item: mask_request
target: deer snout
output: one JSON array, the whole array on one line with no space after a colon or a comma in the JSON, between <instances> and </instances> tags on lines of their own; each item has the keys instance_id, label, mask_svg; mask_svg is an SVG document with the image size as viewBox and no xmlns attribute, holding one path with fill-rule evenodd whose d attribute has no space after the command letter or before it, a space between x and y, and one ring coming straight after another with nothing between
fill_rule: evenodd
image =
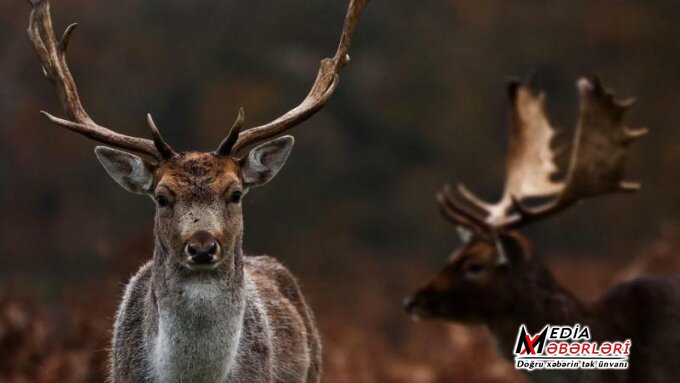
<instances>
[{"instance_id":1,"label":"deer snout","mask_svg":"<svg viewBox=\"0 0 680 383\"><path fill-rule=\"evenodd\" d=\"M407 313L412 314L415 309L417 305L417 303L414 297L413 296L409 296L409 297L404 298L403 303L404 309L405 309Z\"/></svg>"},{"instance_id":2,"label":"deer snout","mask_svg":"<svg viewBox=\"0 0 680 383\"><path fill-rule=\"evenodd\" d=\"M405 310L412 318L416 320L429 318L432 316L430 304L427 294L422 292L423 291L419 291L414 294L405 298L403 301L403 306Z\"/></svg>"},{"instance_id":3,"label":"deer snout","mask_svg":"<svg viewBox=\"0 0 680 383\"><path fill-rule=\"evenodd\" d=\"M195 265L210 265L219 261L221 253L221 246L215 237L207 231L198 231L190 236L185 245L184 252L190 264Z\"/></svg>"}]
</instances>

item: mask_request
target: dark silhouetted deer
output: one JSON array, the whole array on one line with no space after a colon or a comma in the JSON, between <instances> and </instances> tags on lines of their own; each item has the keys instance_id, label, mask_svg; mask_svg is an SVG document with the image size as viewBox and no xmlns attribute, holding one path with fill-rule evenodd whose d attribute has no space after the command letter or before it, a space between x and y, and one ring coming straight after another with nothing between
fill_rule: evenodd
<instances>
[{"instance_id":1,"label":"dark silhouetted deer","mask_svg":"<svg viewBox=\"0 0 680 383\"><path fill-rule=\"evenodd\" d=\"M323 60L312 88L301 104L270 123L242 131L243 114L242 110L228 135L214 152L176 152L164 141L150 116L148 122L153 140L126 136L96 124L83 107L66 60L66 50L75 25L68 26L60 42L55 38L48 0L30 0L33 7L28 31L47 78L55 84L68 120L42 112L53 123L108 145L95 148L96 155L111 177L130 192L150 195L156 202L154 258L141 268L128 284L115 321L111 355L110 380L117 383L150 382L319 382L321 372L321 343L312 315L291 272L271 257L245 257L242 250L243 222L241 200L250 188L265 184L278 173L293 148L293 136L275 137L311 117L328 102L338 84L340 68L349 63L348 49L360 15L368 0L350 0L339 46L334 57ZM240 156L239 152L260 141L267 141Z\"/></svg>"},{"instance_id":2,"label":"dark silhouetted deer","mask_svg":"<svg viewBox=\"0 0 680 383\"><path fill-rule=\"evenodd\" d=\"M623 180L625 158L630 144L646 133L646 129L630 129L623 121L624 112L635 103L631 99L618 101L604 89L597 78L583 79L577 82L580 98L580 115L573 141L568 170L562 182L551 179L557 169L551 144L555 133L545 116L543 95L537 96L526 86L514 81L509 86L510 110L510 128L505 187L502 197L496 205L483 202L461 185L458 192L470 203L464 204L446 188L437 197L442 214L458 227L465 245L451 256L444 268L405 302L407 311L418 318L439 318L458 322L486 324L498 341L503 354L511 356L520 324L526 324L530 333L537 333L545 325L589 325L593 338L604 340L632 340L630 367L627 371L573 371L565 370L536 372L529 375L533 380L551 382L674 382L680 377L680 293L680 278L645 278L614 286L594 303L581 302L558 284L540 257L533 254L528 242L517 230L524 225L557 213L589 197L616 192L636 191L640 185ZM551 199L541 206L529 207L530 200L538 199Z\"/></svg>"}]
</instances>

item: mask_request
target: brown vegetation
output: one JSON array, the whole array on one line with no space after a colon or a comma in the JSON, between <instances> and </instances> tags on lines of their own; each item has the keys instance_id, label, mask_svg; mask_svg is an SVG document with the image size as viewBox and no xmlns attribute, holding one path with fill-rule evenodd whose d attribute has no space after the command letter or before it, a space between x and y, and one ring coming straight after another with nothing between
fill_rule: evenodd
<instances>
[{"instance_id":1,"label":"brown vegetation","mask_svg":"<svg viewBox=\"0 0 680 383\"><path fill-rule=\"evenodd\" d=\"M400 273L420 268L414 264L397 267L403 272L368 283L367 293L346 301L351 303L335 305L311 292L324 342L325 383L440 383L458 381L486 383L497 382L522 382L523 378L498 356L493 339L483 326L475 328L437 322L412 322L402 311L389 289L390 281L408 277ZM23 292L18 284L0 294L0 380L8 383L99 382L105 377L111 320L121 288L120 284L112 280L85 287L66 289L60 298L53 301L35 298L36 294ZM552 265L558 279L583 299L591 299L608 286L623 278L641 274L680 273L680 267L672 249L680 246L678 228L668 228L663 236L649 246L653 251L637 257L625 267L612 262L572 261L562 260ZM365 277L381 271L365 267L354 274Z\"/></svg>"},{"instance_id":2,"label":"brown vegetation","mask_svg":"<svg viewBox=\"0 0 680 383\"><path fill-rule=\"evenodd\" d=\"M588 299L615 281L644 272L677 273L680 206L678 174L680 131L678 44L680 33L676 0L632 1L585 0L518 4L506 1L373 1L367 10L343 80L328 108L300 127L296 149L274 184L246 196L246 252L267 253L282 260L298 276L318 319L326 349L325 382L393 382L508 381L517 377L496 356L485 332L439 323L413 323L400 308L401 298L442 265L446 254L455 244L455 234L437 215L432 192L444 183L492 173L470 186L488 197L501 178L506 114L501 87L504 75L535 73L557 127L571 127L576 94L571 85L575 77L596 72L623 95L636 95L641 100L630 119L650 126L652 133L636 149L630 175L645 186L639 194L589 204L528 233L561 281L581 298ZM57 114L59 107L40 72L25 31L30 5L8 0L0 13L0 351L0 382L101 382L112 316L122 291L122 283L150 255L152 203L122 192L96 163L90 143L49 125L37 112L41 108ZM331 54L346 2L273 0L191 2L186 0L113 2L74 0L60 2L53 16L60 31L70 21L81 22L68 56L88 109L96 119L133 135L146 135L142 116L151 111L166 139L179 150L211 148L224 135L241 105L248 111L247 126L267 121L294 105L308 89L319 58Z\"/></svg>"}]
</instances>

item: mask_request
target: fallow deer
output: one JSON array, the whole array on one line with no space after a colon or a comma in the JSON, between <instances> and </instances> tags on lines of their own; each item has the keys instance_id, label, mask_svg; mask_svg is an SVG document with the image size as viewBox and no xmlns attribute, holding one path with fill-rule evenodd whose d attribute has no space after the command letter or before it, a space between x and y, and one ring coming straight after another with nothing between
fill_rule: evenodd
<instances>
[{"instance_id":1,"label":"fallow deer","mask_svg":"<svg viewBox=\"0 0 680 383\"><path fill-rule=\"evenodd\" d=\"M517 231L520 227L557 213L589 197L610 193L636 191L640 185L624 180L624 167L629 145L648 131L628 127L623 120L624 112L635 103L632 99L616 100L612 94L604 89L598 78L583 78L577 82L580 98L580 114L572 145L568 169L562 181L552 179L558 169L552 144L555 133L545 113L543 94L537 95L526 85L514 81L509 84L510 123L505 185L501 200L495 204L484 202L461 184L457 190L468 203L464 203L446 187L437 197L441 213L457 227L465 244L463 248L454 252L443 269L405 301L406 310L417 318L437 318L470 324L484 324L491 330L506 357L511 357L520 324L525 324L530 333L536 333L545 325L588 325L595 340L632 340L629 371L611 371L561 370L530 373L531 380L553 382L567 381L584 382L673 382L680 376L680 330L680 278L656 279L644 278L614 286L594 303L581 302L557 282L540 257L534 255L528 241ZM540 206L538 199L550 199Z\"/></svg>"},{"instance_id":2,"label":"fallow deer","mask_svg":"<svg viewBox=\"0 0 680 383\"><path fill-rule=\"evenodd\" d=\"M312 313L291 273L275 259L266 256L246 257L242 251L243 223L241 200L251 188L265 184L278 173L291 151L294 142L291 136L276 137L312 116L327 103L337 87L339 70L349 62L348 49L360 15L368 0L350 0L338 49L333 57L322 60L316 79L308 95L298 106L271 122L246 130L241 130L244 120L242 108L228 135L213 152L176 152L163 140L150 115L147 120L153 140L123 135L96 124L83 107L74 81L66 61L66 49L76 24L69 25L60 41L55 37L48 0L29 0L33 7L28 33L41 62L44 75L55 84L64 110L70 119L64 119L42 112L53 123L107 145L95 148L96 156L110 176L126 190L150 196L156 203L153 258L132 277L127 286L115 320L110 361L110 381L118 383L145 382L319 382L321 373L321 343ZM252 144L267 140L264 144L244 153Z\"/></svg>"}]
</instances>

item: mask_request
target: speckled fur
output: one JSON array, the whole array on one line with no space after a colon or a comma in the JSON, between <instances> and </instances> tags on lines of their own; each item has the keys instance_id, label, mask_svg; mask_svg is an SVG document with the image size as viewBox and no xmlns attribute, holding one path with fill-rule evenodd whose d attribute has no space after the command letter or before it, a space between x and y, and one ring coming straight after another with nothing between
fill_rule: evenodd
<instances>
[{"instance_id":1,"label":"speckled fur","mask_svg":"<svg viewBox=\"0 0 680 383\"><path fill-rule=\"evenodd\" d=\"M111 356L110 383L137 382L295 382L316 383L321 379L321 349L319 336L312 315L292 274L276 260L267 256L245 257L241 249L243 230L241 205L224 203L224 192L239 186L246 191L251 185L243 184L240 174L242 164L235 160L204 153L187 153L153 170L154 188L171 190L176 200L172 209L157 208L155 224L155 249L153 259L141 268L130 280L116 318ZM224 259L215 270L198 272L187 269L180 263L182 246L186 237L196 230L208 230L219 239L224 250Z\"/></svg>"}]
</instances>

